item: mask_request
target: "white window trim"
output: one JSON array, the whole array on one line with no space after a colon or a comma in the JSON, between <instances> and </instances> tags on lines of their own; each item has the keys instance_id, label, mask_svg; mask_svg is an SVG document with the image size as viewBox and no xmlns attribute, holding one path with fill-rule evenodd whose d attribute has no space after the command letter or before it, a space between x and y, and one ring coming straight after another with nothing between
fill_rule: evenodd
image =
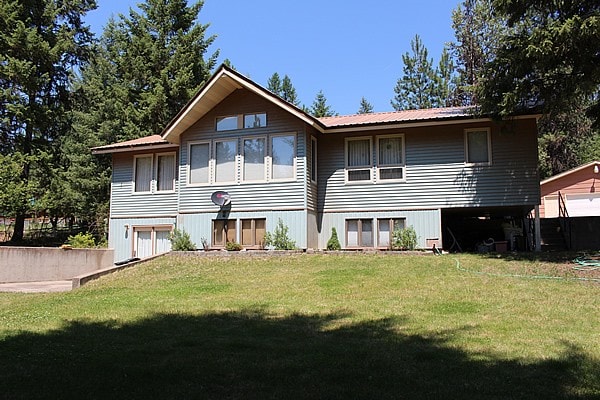
<instances>
[{"instance_id":1,"label":"white window trim","mask_svg":"<svg viewBox=\"0 0 600 400\"><path fill-rule=\"evenodd\" d=\"M140 154L138 155L134 155L133 165L132 184L132 193L135 195L140 195L149 194L153 193L153 189L154 181L153 177L154 169L154 154ZM136 191L136 185L137 163L138 158L151 158L150 173L150 180L149 191Z\"/></svg>"},{"instance_id":2,"label":"white window trim","mask_svg":"<svg viewBox=\"0 0 600 400\"><path fill-rule=\"evenodd\" d=\"M132 241L131 252L133 257L137 257L138 249L138 233L143 231L144 232L151 232L151 251L152 255L156 255L156 231L164 231L173 232L174 226L170 224L162 224L160 225L132 225Z\"/></svg>"},{"instance_id":3,"label":"white window trim","mask_svg":"<svg viewBox=\"0 0 600 400\"><path fill-rule=\"evenodd\" d=\"M380 135L376 136L376 166L377 172L376 174L378 183L387 183L406 182L406 169L405 146L405 138L404 134L393 134L391 135ZM387 138L401 138L402 154L402 164L397 164L381 166L379 158L380 143L380 139L384 139ZM394 169L397 168L402 168L402 179L381 179L380 174L381 169Z\"/></svg>"},{"instance_id":4,"label":"white window trim","mask_svg":"<svg viewBox=\"0 0 600 400\"><path fill-rule=\"evenodd\" d=\"M487 166L492 165L492 149L491 136L491 132L490 128L470 128L464 130L464 141L465 163L466 166ZM473 132L483 132L484 130L487 134L487 144L488 162L475 162L473 163L468 161L468 133Z\"/></svg>"},{"instance_id":5,"label":"white window trim","mask_svg":"<svg viewBox=\"0 0 600 400\"><path fill-rule=\"evenodd\" d=\"M260 135L258 136L245 136L241 138L241 144L238 154L239 152L241 171L241 178L240 176L241 183L262 183L267 182L267 158L269 142L268 136ZM263 160L263 179L255 180L249 180L245 179L245 157L244 153L245 147L245 140L253 140L255 139L264 139Z\"/></svg>"},{"instance_id":6,"label":"white window trim","mask_svg":"<svg viewBox=\"0 0 600 400\"><path fill-rule=\"evenodd\" d=\"M186 182L187 186L193 187L208 186L212 185L213 178L212 174L214 166L214 157L212 157L213 146L211 140L202 140L200 141L194 141L188 142L187 158L186 167ZM203 144L208 144L209 148L208 178L207 182L191 182L191 149L193 145L200 145Z\"/></svg>"},{"instance_id":7,"label":"white window trim","mask_svg":"<svg viewBox=\"0 0 600 400\"><path fill-rule=\"evenodd\" d=\"M283 133L272 134L268 136L268 154L267 158L268 164L268 171L269 173L267 178L269 182L292 182L297 181L297 141L298 143L297 133L291 132ZM293 168L292 177L288 178L281 178L277 179L273 177L273 155L272 142L274 138L281 137L285 137L288 136L294 136L293 153Z\"/></svg>"},{"instance_id":8,"label":"white window trim","mask_svg":"<svg viewBox=\"0 0 600 400\"><path fill-rule=\"evenodd\" d=\"M222 115L215 117L215 125L214 127L216 132L228 132L237 130L254 129L266 128L268 125L267 113L264 111L256 111L258 112L253 112L238 114L234 114ZM245 117L252 115L262 115L263 113L265 116L265 125L258 127L245 127ZM218 123L219 119L225 119L227 118L236 118L237 122L236 124L236 128L226 129L218 129Z\"/></svg>"},{"instance_id":9,"label":"white window trim","mask_svg":"<svg viewBox=\"0 0 600 400\"><path fill-rule=\"evenodd\" d=\"M240 141L238 136L234 138L214 139L212 142L212 158L211 156L212 165L210 179L209 179L213 185L219 185L238 184L239 182L240 158L241 160L240 151ZM217 154L216 145L221 142L235 142L236 148L234 159L234 179L231 181L217 181Z\"/></svg>"},{"instance_id":10,"label":"white window trim","mask_svg":"<svg viewBox=\"0 0 600 400\"><path fill-rule=\"evenodd\" d=\"M155 156L156 161L153 168L154 176L153 183L154 181L154 193L172 193L176 192L177 170L178 161L176 152L165 152L163 153L156 153ZM158 170L159 164L158 159L162 156L173 156L174 160L173 175L173 186L172 184L173 189L167 190L159 190L158 179Z\"/></svg>"},{"instance_id":11,"label":"white window trim","mask_svg":"<svg viewBox=\"0 0 600 400\"><path fill-rule=\"evenodd\" d=\"M314 136L310 136L310 146L311 162L310 167L311 167L309 179L310 179L310 182L316 184L318 180L318 141ZM314 147L313 146L314 143ZM314 152L313 151L314 148Z\"/></svg>"},{"instance_id":12,"label":"white window trim","mask_svg":"<svg viewBox=\"0 0 600 400\"><path fill-rule=\"evenodd\" d=\"M355 137L345 138L344 152L345 168L344 172L345 174L345 184L350 185L356 185L374 183L373 175L373 140L372 136L363 136L359 137ZM369 153L370 165L359 166L355 167L348 167L348 143L352 141L364 140L369 139ZM348 172L354 170L365 170L368 169L370 178L369 180L353 181L349 181L348 176Z\"/></svg>"}]
</instances>

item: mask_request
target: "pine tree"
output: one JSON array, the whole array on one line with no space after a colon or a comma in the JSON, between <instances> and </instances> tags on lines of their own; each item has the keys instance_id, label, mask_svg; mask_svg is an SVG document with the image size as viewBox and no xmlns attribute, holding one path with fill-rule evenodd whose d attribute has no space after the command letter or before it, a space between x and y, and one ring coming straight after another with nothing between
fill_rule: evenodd
<instances>
[{"instance_id":1,"label":"pine tree","mask_svg":"<svg viewBox=\"0 0 600 400\"><path fill-rule=\"evenodd\" d=\"M269 79L267 83L267 89L273 93L281 97L282 97L282 89L281 80L279 75L276 71Z\"/></svg>"},{"instance_id":2,"label":"pine tree","mask_svg":"<svg viewBox=\"0 0 600 400\"><path fill-rule=\"evenodd\" d=\"M447 107L460 105L457 93L457 77L455 74L455 68L450 54L446 48L444 48L438 65L435 71L432 97L433 107Z\"/></svg>"},{"instance_id":3,"label":"pine tree","mask_svg":"<svg viewBox=\"0 0 600 400\"><path fill-rule=\"evenodd\" d=\"M362 97L361 99L359 111L358 109L357 113L360 114L364 114L371 113L373 112L373 108L372 104L367 101L365 97Z\"/></svg>"},{"instance_id":4,"label":"pine tree","mask_svg":"<svg viewBox=\"0 0 600 400\"><path fill-rule=\"evenodd\" d=\"M331 108L327 103L327 100L321 89L316 96L312 106L309 110L310 114L317 118L326 117L330 117L335 114Z\"/></svg>"},{"instance_id":5,"label":"pine tree","mask_svg":"<svg viewBox=\"0 0 600 400\"><path fill-rule=\"evenodd\" d=\"M394 91L396 95L391 103L395 110L431 108L433 104L432 99L435 73L433 67L433 60L429 58L427 49L423 44L419 35L415 35L411 43L412 56L408 51L402 57L404 65L403 70L404 76L398 80Z\"/></svg>"},{"instance_id":6,"label":"pine tree","mask_svg":"<svg viewBox=\"0 0 600 400\"><path fill-rule=\"evenodd\" d=\"M94 0L83 0L57 3L49 0L32 0L26 3L17 1L2 2L0 9L0 53L3 57L0 66L0 154L11 154L10 168L14 167L16 162L20 162L18 186L24 190L17 190L12 209L15 219L13 240L18 241L23 238L25 217L32 209L41 207L40 201L52 185L53 171L60 168L58 143L70 126L71 92L74 71L87 58L92 37L88 27L83 22L84 14L96 7ZM26 191L35 180L35 193ZM24 199L22 193L26 193L31 197Z\"/></svg>"},{"instance_id":7,"label":"pine tree","mask_svg":"<svg viewBox=\"0 0 600 400\"><path fill-rule=\"evenodd\" d=\"M493 12L492 0L464 0L452 13L452 25L456 40L450 43L449 47L453 57L456 61L456 67L458 75L457 82L457 96L461 105L474 105L478 102L476 95L480 81L483 75L483 69L486 64L495 58L496 51L502 38L508 31L506 19Z\"/></svg>"},{"instance_id":8,"label":"pine tree","mask_svg":"<svg viewBox=\"0 0 600 400\"><path fill-rule=\"evenodd\" d=\"M300 103L296 91L288 75L285 75L283 80L281 89L282 93L281 97L285 100L294 105L299 107Z\"/></svg>"}]
</instances>

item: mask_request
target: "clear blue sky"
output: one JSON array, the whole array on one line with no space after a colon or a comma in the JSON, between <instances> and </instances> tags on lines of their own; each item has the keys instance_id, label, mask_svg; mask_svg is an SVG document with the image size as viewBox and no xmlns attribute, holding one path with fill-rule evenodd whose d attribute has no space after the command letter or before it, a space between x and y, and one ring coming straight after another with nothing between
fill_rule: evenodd
<instances>
[{"instance_id":1,"label":"clear blue sky","mask_svg":"<svg viewBox=\"0 0 600 400\"><path fill-rule=\"evenodd\" d=\"M451 24L451 13L460 0L374 0L368 1L316 0L293 1L279 0L206 0L198 18L201 24L210 24L208 32L217 36L210 53L220 48L219 63L228 58L237 70L263 86L274 72L289 75L302 103L310 106L319 90L323 90L329 105L339 114L353 114L358 110L361 97L365 97L377 111L392 111L390 101L394 95L393 89L398 78L402 76L402 54L410 50L410 40L418 33L436 63L445 43L454 39ZM99 37L110 15L125 14L138 0L97 0L98 9L89 13L85 19Z\"/></svg>"}]
</instances>

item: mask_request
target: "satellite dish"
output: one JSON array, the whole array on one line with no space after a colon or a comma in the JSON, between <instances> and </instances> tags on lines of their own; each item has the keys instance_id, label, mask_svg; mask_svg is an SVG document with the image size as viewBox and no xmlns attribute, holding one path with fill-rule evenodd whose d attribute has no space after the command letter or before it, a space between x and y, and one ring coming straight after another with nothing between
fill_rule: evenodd
<instances>
[{"instance_id":1,"label":"satellite dish","mask_svg":"<svg viewBox=\"0 0 600 400\"><path fill-rule=\"evenodd\" d=\"M231 198L228 192L224 191L216 191L211 195L211 199L214 204L219 206L222 207L227 205L231 203Z\"/></svg>"}]
</instances>

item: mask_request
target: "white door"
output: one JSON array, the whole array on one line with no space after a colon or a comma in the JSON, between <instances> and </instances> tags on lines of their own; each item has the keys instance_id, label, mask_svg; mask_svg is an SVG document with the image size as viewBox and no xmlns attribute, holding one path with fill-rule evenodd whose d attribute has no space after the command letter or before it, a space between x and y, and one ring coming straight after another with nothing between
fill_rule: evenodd
<instances>
[{"instance_id":1,"label":"white door","mask_svg":"<svg viewBox=\"0 0 600 400\"><path fill-rule=\"evenodd\" d=\"M135 234L135 252L134 256L139 258L143 258L148 257L152 255L152 230L150 229L140 230L136 229Z\"/></svg>"},{"instance_id":2,"label":"white door","mask_svg":"<svg viewBox=\"0 0 600 400\"><path fill-rule=\"evenodd\" d=\"M171 250L171 243L169 239L170 230L155 230L155 254L165 253Z\"/></svg>"},{"instance_id":3,"label":"white door","mask_svg":"<svg viewBox=\"0 0 600 400\"><path fill-rule=\"evenodd\" d=\"M600 216L600 194L591 193L589 194L576 194L566 196L566 202L568 213L570 217L585 216Z\"/></svg>"}]
</instances>

